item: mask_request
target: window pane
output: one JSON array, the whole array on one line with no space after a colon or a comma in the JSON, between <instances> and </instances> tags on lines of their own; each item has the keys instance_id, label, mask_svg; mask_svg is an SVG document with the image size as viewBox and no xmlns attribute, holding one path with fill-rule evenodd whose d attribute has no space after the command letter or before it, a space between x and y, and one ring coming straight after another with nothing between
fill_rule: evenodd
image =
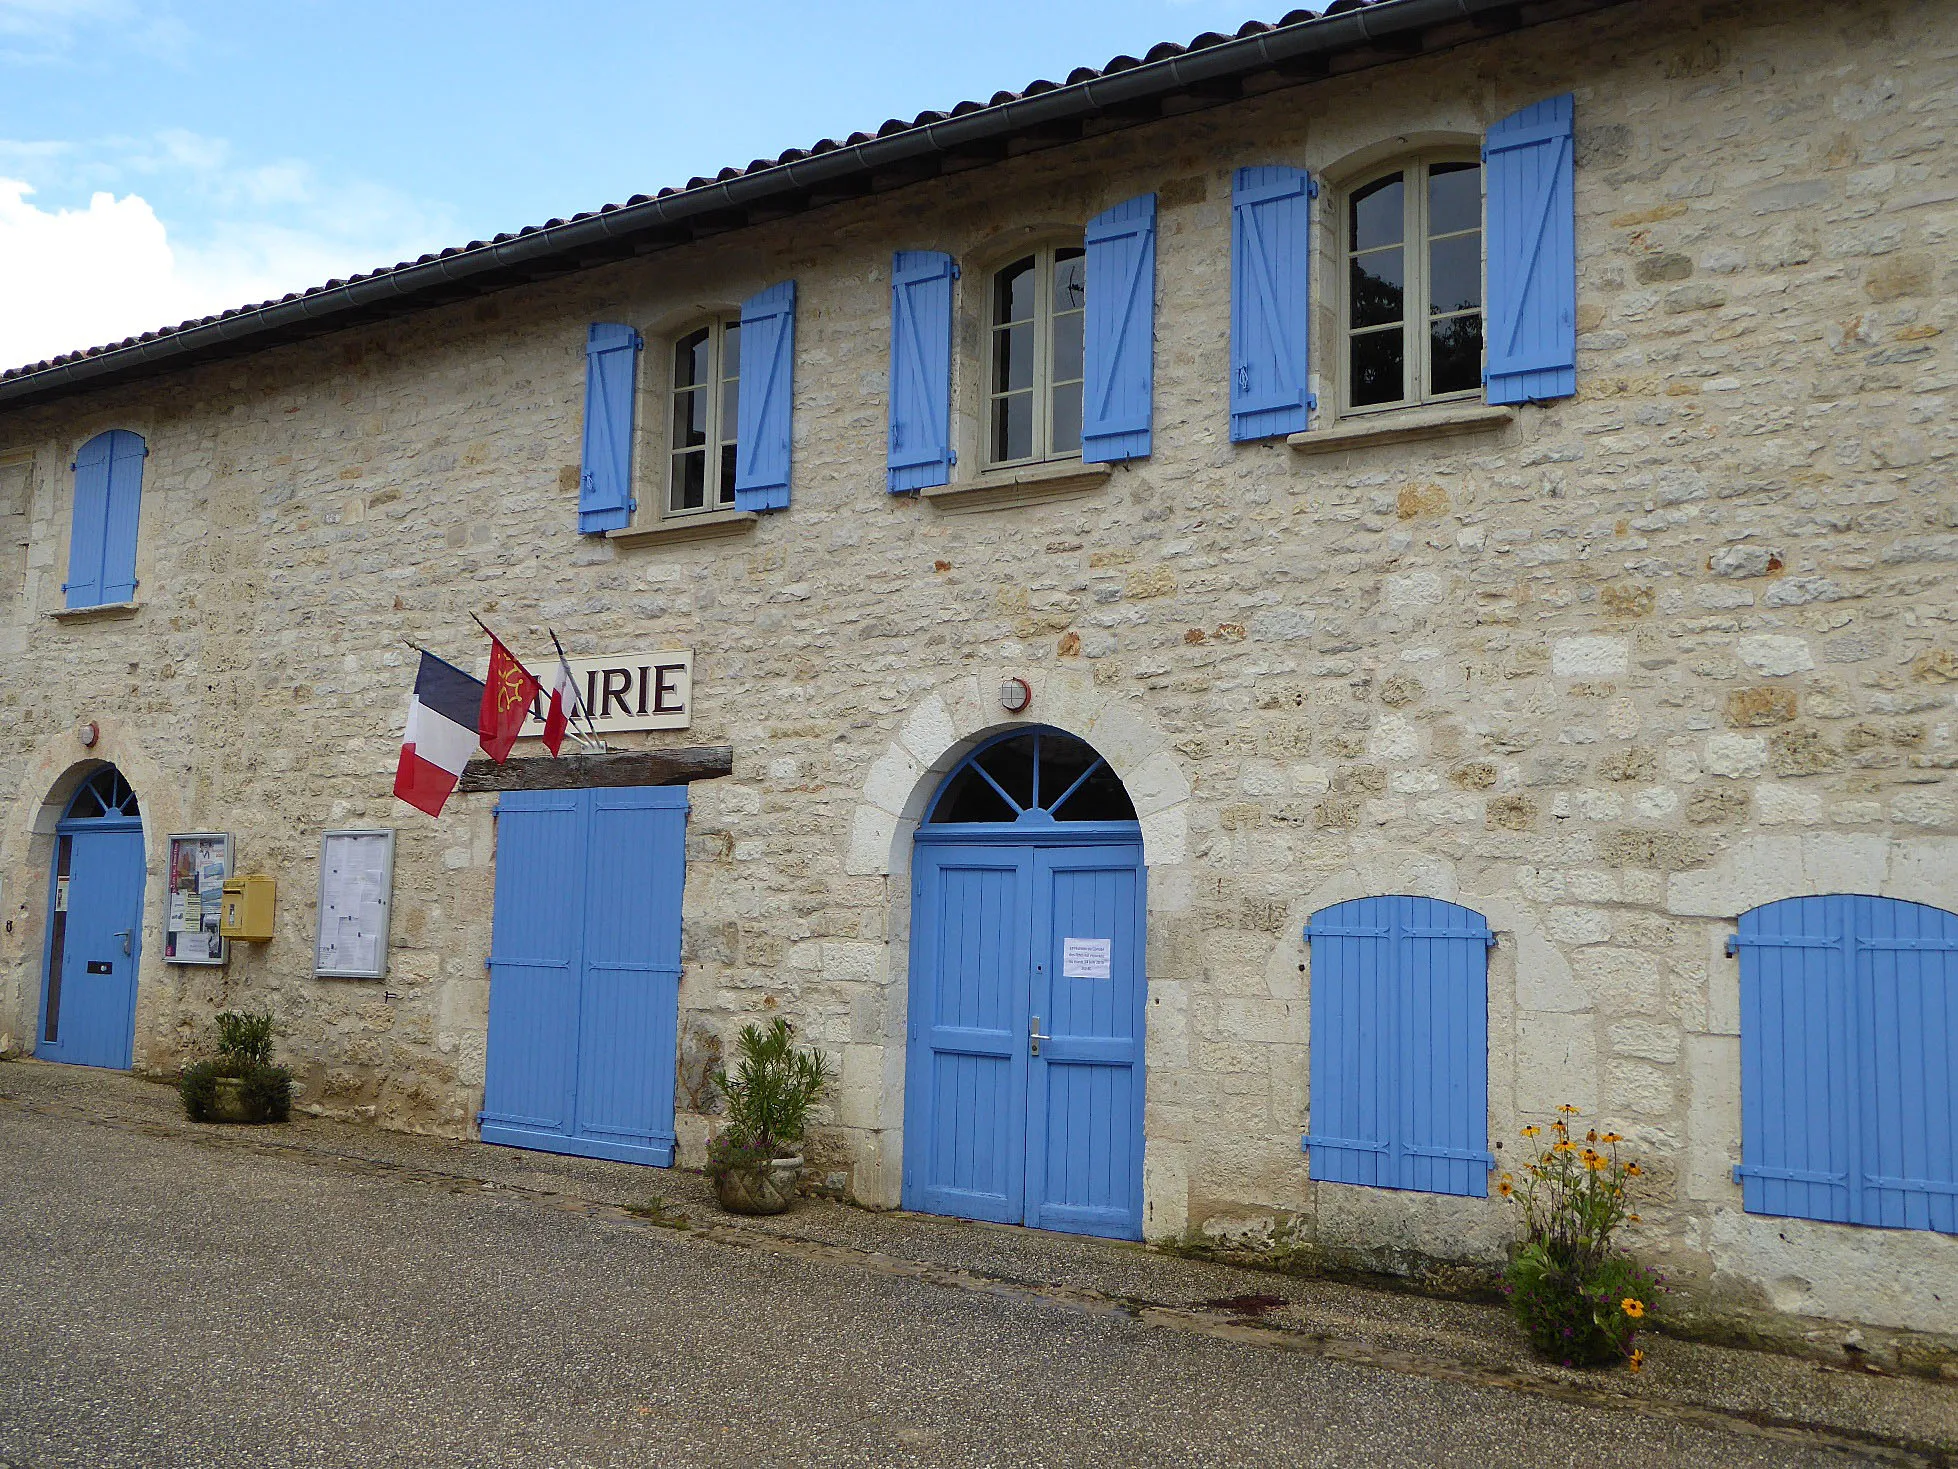
<instances>
[{"instance_id":1,"label":"window pane","mask_svg":"<svg viewBox=\"0 0 1958 1469\"><path fill-rule=\"evenodd\" d=\"M1350 342L1350 365L1353 405L1359 406L1400 401L1403 397L1403 339L1401 330L1390 329L1354 336Z\"/></svg>"},{"instance_id":2,"label":"window pane","mask_svg":"<svg viewBox=\"0 0 1958 1469\"><path fill-rule=\"evenodd\" d=\"M726 323L723 333L723 349L722 378L733 379L740 377L740 353L741 327L738 321Z\"/></svg>"},{"instance_id":3,"label":"window pane","mask_svg":"<svg viewBox=\"0 0 1958 1469\"><path fill-rule=\"evenodd\" d=\"M1481 228L1480 167L1473 162L1431 165L1429 176L1429 233L1436 235Z\"/></svg>"},{"instance_id":4,"label":"window pane","mask_svg":"<svg viewBox=\"0 0 1958 1469\"><path fill-rule=\"evenodd\" d=\"M1055 312L1077 311L1083 308L1085 300L1085 252L1078 249L1062 249L1056 251L1053 275L1052 308Z\"/></svg>"},{"instance_id":5,"label":"window pane","mask_svg":"<svg viewBox=\"0 0 1958 1469\"><path fill-rule=\"evenodd\" d=\"M721 419L719 430L721 438L725 441L734 441L738 435L738 413L739 381L725 381L722 386Z\"/></svg>"},{"instance_id":6,"label":"window pane","mask_svg":"<svg viewBox=\"0 0 1958 1469\"><path fill-rule=\"evenodd\" d=\"M670 507L675 510L699 509L705 505L705 480L706 458L704 450L673 455L672 484Z\"/></svg>"},{"instance_id":7,"label":"window pane","mask_svg":"<svg viewBox=\"0 0 1958 1469\"><path fill-rule=\"evenodd\" d=\"M998 324L1032 320L1034 313L1034 257L1029 256L1002 269L995 279L993 323Z\"/></svg>"},{"instance_id":8,"label":"window pane","mask_svg":"<svg viewBox=\"0 0 1958 1469\"><path fill-rule=\"evenodd\" d=\"M1431 322L1431 393L1438 394L1475 389L1481 385L1482 319L1480 313L1470 313Z\"/></svg>"},{"instance_id":9,"label":"window pane","mask_svg":"<svg viewBox=\"0 0 1958 1469\"><path fill-rule=\"evenodd\" d=\"M1349 249L1357 251L1398 243L1403 239L1404 219L1404 188L1401 174L1396 173L1373 183L1353 195L1350 208L1351 223Z\"/></svg>"},{"instance_id":10,"label":"window pane","mask_svg":"<svg viewBox=\"0 0 1958 1469\"><path fill-rule=\"evenodd\" d=\"M956 778L935 807L931 819L932 823L1009 822L1014 820L1016 814L976 770L968 767Z\"/></svg>"},{"instance_id":11,"label":"window pane","mask_svg":"<svg viewBox=\"0 0 1958 1469\"><path fill-rule=\"evenodd\" d=\"M723 445L720 451L720 476L718 500L721 505L733 504L735 496L735 486L737 463L737 447L732 443Z\"/></svg>"},{"instance_id":12,"label":"window pane","mask_svg":"<svg viewBox=\"0 0 1958 1469\"><path fill-rule=\"evenodd\" d=\"M1430 247L1430 312L1437 315L1479 307L1481 303L1481 233L1475 232L1432 241Z\"/></svg>"},{"instance_id":13,"label":"window pane","mask_svg":"<svg viewBox=\"0 0 1958 1469\"><path fill-rule=\"evenodd\" d=\"M1082 385L1078 382L1054 388L1051 395L1050 428L1051 445L1050 452L1057 456L1078 453L1081 447Z\"/></svg>"},{"instance_id":14,"label":"window pane","mask_svg":"<svg viewBox=\"0 0 1958 1469\"><path fill-rule=\"evenodd\" d=\"M1040 802L1043 807L1051 810L1098 758L1091 748L1079 740L1052 733L1044 733L1041 738L1040 785Z\"/></svg>"},{"instance_id":15,"label":"window pane","mask_svg":"<svg viewBox=\"0 0 1958 1469\"><path fill-rule=\"evenodd\" d=\"M695 390L677 393L674 398L671 448L677 451L704 444L706 436L707 400L704 391Z\"/></svg>"},{"instance_id":16,"label":"window pane","mask_svg":"<svg viewBox=\"0 0 1958 1469\"><path fill-rule=\"evenodd\" d=\"M709 331L704 328L678 340L675 350L674 387L681 388L708 381L711 374L711 347Z\"/></svg>"},{"instance_id":17,"label":"window pane","mask_svg":"<svg viewBox=\"0 0 1958 1469\"><path fill-rule=\"evenodd\" d=\"M1032 386L1034 378L1034 326L1029 323L999 328L993 332L994 352L993 388L995 392L1021 390Z\"/></svg>"},{"instance_id":18,"label":"window pane","mask_svg":"<svg viewBox=\"0 0 1958 1469\"><path fill-rule=\"evenodd\" d=\"M996 462L1030 458L1033 452L1032 439L1033 397L1031 392L995 399L992 408L992 457Z\"/></svg>"},{"instance_id":19,"label":"window pane","mask_svg":"<svg viewBox=\"0 0 1958 1469\"><path fill-rule=\"evenodd\" d=\"M986 751L976 762L986 770L1014 802L1023 809L1033 805L1033 734L1024 734L1005 740Z\"/></svg>"},{"instance_id":20,"label":"window pane","mask_svg":"<svg viewBox=\"0 0 1958 1469\"><path fill-rule=\"evenodd\" d=\"M1052 324L1052 380L1057 383L1078 379L1083 376L1083 312L1076 311L1054 316Z\"/></svg>"},{"instance_id":21,"label":"window pane","mask_svg":"<svg viewBox=\"0 0 1958 1469\"><path fill-rule=\"evenodd\" d=\"M1121 782L1105 764L1094 771L1076 792L1054 814L1058 821L1135 821L1137 817L1131 801ZM1046 776L1043 772L1043 796Z\"/></svg>"},{"instance_id":22,"label":"window pane","mask_svg":"<svg viewBox=\"0 0 1958 1469\"><path fill-rule=\"evenodd\" d=\"M1355 257L1351 263L1350 292L1350 324L1354 329L1402 320L1405 274L1403 250L1394 248L1372 252Z\"/></svg>"}]
</instances>

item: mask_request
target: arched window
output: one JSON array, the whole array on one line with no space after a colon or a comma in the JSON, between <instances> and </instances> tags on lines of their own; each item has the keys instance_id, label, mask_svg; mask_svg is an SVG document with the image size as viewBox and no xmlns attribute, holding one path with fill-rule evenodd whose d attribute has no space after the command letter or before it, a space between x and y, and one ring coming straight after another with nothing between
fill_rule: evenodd
<instances>
[{"instance_id":1,"label":"arched window","mask_svg":"<svg viewBox=\"0 0 1958 1469\"><path fill-rule=\"evenodd\" d=\"M1364 178L1347 192L1342 221L1342 348L1343 406L1350 411L1473 397L1483 390L1483 209L1481 164L1471 158L1440 157L1406 160Z\"/></svg>"},{"instance_id":2,"label":"arched window","mask_svg":"<svg viewBox=\"0 0 1958 1469\"><path fill-rule=\"evenodd\" d=\"M667 514L730 509L735 503L741 364L741 322L738 316L715 319L677 337L673 345L669 419L670 427Z\"/></svg>"},{"instance_id":3,"label":"arched window","mask_svg":"<svg viewBox=\"0 0 1958 1469\"><path fill-rule=\"evenodd\" d=\"M115 767L105 766L92 774L73 794L64 812L64 820L133 817L140 815L138 803L133 791Z\"/></svg>"},{"instance_id":4,"label":"arched window","mask_svg":"<svg viewBox=\"0 0 1958 1469\"><path fill-rule=\"evenodd\" d=\"M125 430L111 430L89 439L78 452L74 466L74 486L68 578L64 586L67 608L80 608L133 601L137 583L135 571L143 466L148 450L141 435Z\"/></svg>"},{"instance_id":5,"label":"arched window","mask_svg":"<svg viewBox=\"0 0 1958 1469\"><path fill-rule=\"evenodd\" d=\"M1316 912L1304 931L1310 949L1310 1131L1303 1140L1314 1180L1485 1198L1494 1159L1487 1142L1487 950L1495 940L1482 914L1442 900L1396 895L1354 899Z\"/></svg>"},{"instance_id":6,"label":"arched window","mask_svg":"<svg viewBox=\"0 0 1958 1469\"><path fill-rule=\"evenodd\" d=\"M1740 963L1742 1162L1735 1170L1747 1212L1877 1226L1958 1232L1958 936L1958 914L1918 903L1858 894L1783 899L1745 912L1730 946Z\"/></svg>"},{"instance_id":7,"label":"arched window","mask_svg":"<svg viewBox=\"0 0 1958 1469\"><path fill-rule=\"evenodd\" d=\"M1090 745L1060 731L1044 728L1002 735L974 751L945 779L926 818L928 824L1099 822L1133 822L1138 818L1122 782Z\"/></svg>"},{"instance_id":8,"label":"arched window","mask_svg":"<svg viewBox=\"0 0 1958 1469\"><path fill-rule=\"evenodd\" d=\"M989 465L1004 466L1078 457L1081 452L1087 252L1080 244L1042 247L994 271L988 289L986 460Z\"/></svg>"}]
</instances>

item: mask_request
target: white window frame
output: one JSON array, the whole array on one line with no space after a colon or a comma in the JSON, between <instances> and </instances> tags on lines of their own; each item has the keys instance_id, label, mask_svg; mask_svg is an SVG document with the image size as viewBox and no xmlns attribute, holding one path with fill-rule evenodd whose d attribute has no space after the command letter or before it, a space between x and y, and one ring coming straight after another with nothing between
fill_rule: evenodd
<instances>
[{"instance_id":1,"label":"white window frame","mask_svg":"<svg viewBox=\"0 0 1958 1469\"><path fill-rule=\"evenodd\" d=\"M1056 239L1019 251L986 273L980 305L983 335L979 403L981 462L985 469L1002 469L1081 459L1081 446L1056 452L1052 446L1051 403L1054 388L1076 380L1066 379L1057 384L1053 376L1053 275L1058 250L1079 250L1085 263L1085 243L1078 239ZM996 345L1000 334L995 317L998 278L1030 257L1034 260L1034 346L1032 454L1018 458L994 458L994 408L997 400L1010 394L995 389ZM1082 310L1084 366L1085 362L1085 290Z\"/></svg>"},{"instance_id":2,"label":"white window frame","mask_svg":"<svg viewBox=\"0 0 1958 1469\"><path fill-rule=\"evenodd\" d=\"M1480 303L1478 311L1483 321L1483 364L1487 362L1487 244L1486 167L1473 149L1449 148L1397 156L1367 170L1340 190L1335 199L1336 216L1338 321L1335 367L1340 417L1361 416L1438 404L1481 400L1484 390L1480 373L1473 387L1437 394L1426 391L1431 365L1428 205L1428 170L1435 165L1471 163L1478 167L1478 193L1483 202L1480 217ZM1356 405L1353 400L1351 292L1353 248L1350 208L1355 195L1396 172L1403 177L1404 192L1402 245L1405 273L1403 308L1403 396L1394 401Z\"/></svg>"},{"instance_id":3,"label":"white window frame","mask_svg":"<svg viewBox=\"0 0 1958 1469\"><path fill-rule=\"evenodd\" d=\"M722 449L736 444L739 423L724 423L725 386L731 381L736 385L737 403L741 377L725 378L725 341L728 328L740 328L739 313L724 312L688 323L665 337L666 377L662 398L664 455L659 515L663 521L735 510L733 482L722 484ZM681 454L691 452L680 447L675 430L675 411L680 394L706 391L709 396L702 505L690 507L676 506L680 488L677 470ZM678 381L678 354L681 344L704 329L709 333L709 382L683 388Z\"/></svg>"}]
</instances>

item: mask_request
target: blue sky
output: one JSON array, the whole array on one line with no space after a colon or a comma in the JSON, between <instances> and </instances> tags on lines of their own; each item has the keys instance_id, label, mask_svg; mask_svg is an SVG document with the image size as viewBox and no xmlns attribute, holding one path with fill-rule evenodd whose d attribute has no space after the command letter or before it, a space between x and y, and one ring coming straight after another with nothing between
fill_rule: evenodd
<instances>
[{"instance_id":1,"label":"blue sky","mask_svg":"<svg viewBox=\"0 0 1958 1469\"><path fill-rule=\"evenodd\" d=\"M995 0L982 7L862 0L849 4L451 1L447 0L0 0L0 367L19 364L601 204L807 143L1065 72L1158 42L1279 15L1233 0Z\"/></svg>"}]
</instances>

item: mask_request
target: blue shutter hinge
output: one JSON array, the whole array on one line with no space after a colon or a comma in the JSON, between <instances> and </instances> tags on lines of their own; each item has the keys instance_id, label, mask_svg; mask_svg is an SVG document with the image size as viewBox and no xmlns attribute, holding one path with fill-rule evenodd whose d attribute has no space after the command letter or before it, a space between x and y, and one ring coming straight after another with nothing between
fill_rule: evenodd
<instances>
[{"instance_id":1,"label":"blue shutter hinge","mask_svg":"<svg viewBox=\"0 0 1958 1469\"><path fill-rule=\"evenodd\" d=\"M141 456L145 458L150 457L151 449L146 445Z\"/></svg>"},{"instance_id":2,"label":"blue shutter hinge","mask_svg":"<svg viewBox=\"0 0 1958 1469\"><path fill-rule=\"evenodd\" d=\"M1309 392L1305 396L1305 407L1310 411L1317 411L1319 407L1319 399L1317 394Z\"/></svg>"},{"instance_id":3,"label":"blue shutter hinge","mask_svg":"<svg viewBox=\"0 0 1958 1469\"><path fill-rule=\"evenodd\" d=\"M958 455L956 449L948 450L948 464L954 466L958 463Z\"/></svg>"},{"instance_id":4,"label":"blue shutter hinge","mask_svg":"<svg viewBox=\"0 0 1958 1469\"><path fill-rule=\"evenodd\" d=\"M1736 957L1738 952L1738 935L1729 935L1724 942L1724 952L1727 957Z\"/></svg>"},{"instance_id":5,"label":"blue shutter hinge","mask_svg":"<svg viewBox=\"0 0 1958 1469\"><path fill-rule=\"evenodd\" d=\"M950 271L951 279L956 280L961 279L961 271L960 267L956 261L951 263Z\"/></svg>"},{"instance_id":6,"label":"blue shutter hinge","mask_svg":"<svg viewBox=\"0 0 1958 1469\"><path fill-rule=\"evenodd\" d=\"M484 965L486 969L492 968L493 960L487 957L485 958Z\"/></svg>"},{"instance_id":7,"label":"blue shutter hinge","mask_svg":"<svg viewBox=\"0 0 1958 1469\"><path fill-rule=\"evenodd\" d=\"M1320 194L1320 185L1316 176L1307 174L1307 199L1316 199Z\"/></svg>"},{"instance_id":8,"label":"blue shutter hinge","mask_svg":"<svg viewBox=\"0 0 1958 1469\"><path fill-rule=\"evenodd\" d=\"M1732 1171L1732 1181L1737 1185L1743 1183L1743 1165L1735 1165Z\"/></svg>"},{"instance_id":9,"label":"blue shutter hinge","mask_svg":"<svg viewBox=\"0 0 1958 1469\"><path fill-rule=\"evenodd\" d=\"M629 513L636 512L638 505L636 498L628 498L626 507Z\"/></svg>"}]
</instances>

